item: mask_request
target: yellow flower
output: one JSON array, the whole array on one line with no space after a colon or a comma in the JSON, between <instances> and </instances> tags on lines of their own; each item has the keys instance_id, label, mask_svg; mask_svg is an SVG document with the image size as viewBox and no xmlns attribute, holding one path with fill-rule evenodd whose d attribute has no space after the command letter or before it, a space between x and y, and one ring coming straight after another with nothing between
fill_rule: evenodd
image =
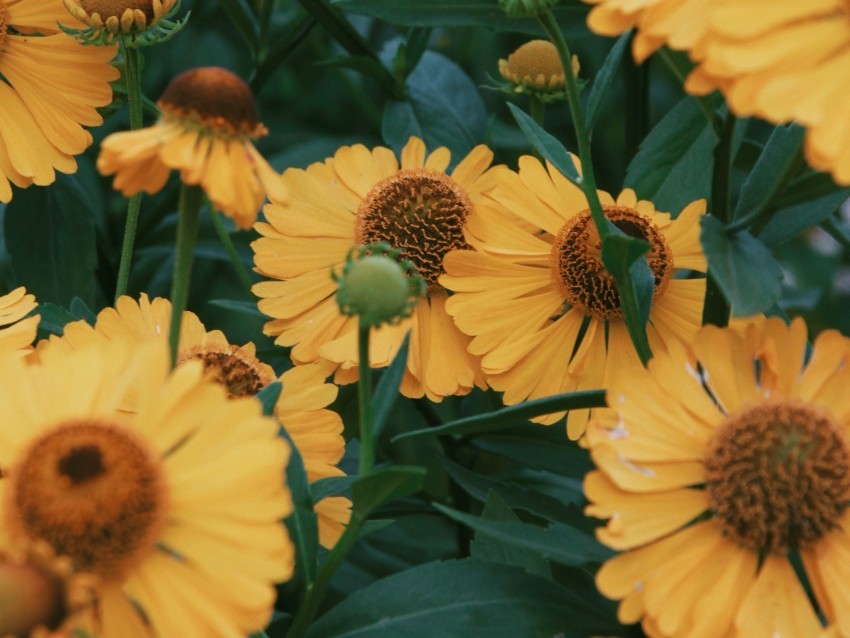
<instances>
[{"instance_id":1,"label":"yellow flower","mask_svg":"<svg viewBox=\"0 0 850 638\"><path fill-rule=\"evenodd\" d=\"M301 455L309 482L313 483L324 478L344 476L344 472L337 467L345 451L342 420L338 414L326 408L336 399L338 387L324 381L333 369L326 361L310 365L297 366L283 373L281 380L283 387L277 403L275 412ZM319 541L322 546L329 549L333 547L342 535L351 515L351 501L344 497L327 497L314 504L318 525Z\"/></svg>"},{"instance_id":2,"label":"yellow flower","mask_svg":"<svg viewBox=\"0 0 850 638\"><path fill-rule=\"evenodd\" d=\"M385 242L402 251L402 256L414 264L427 285L427 298L419 302L410 318L374 331L370 346L370 361L375 368L388 365L402 344L405 333L411 330L410 351L401 390L404 395L440 401L445 396L469 393L473 386L485 387L477 358L466 353L468 339L458 331L444 309L448 295L437 279L443 273L442 258L450 250L467 246L464 234L469 223L488 205L482 194L495 184L495 172L489 169L493 153L483 145L475 148L448 176L449 150L441 147L426 156L424 142L412 137L401 152L401 162L388 148L378 147L370 151L362 145L340 148L332 158L303 170L289 169L283 175L291 197L287 202L274 201L264 209L268 223L258 223L255 227L263 237L252 244L257 271L275 280L254 285L261 311L275 319L265 325L265 333L276 337L279 345L292 346L292 358L298 365L324 359L338 364L335 380L342 384L356 380L358 360L357 318L341 315L334 298L336 286L329 273L340 270L352 245Z\"/></svg>"},{"instance_id":3,"label":"yellow flower","mask_svg":"<svg viewBox=\"0 0 850 638\"><path fill-rule=\"evenodd\" d=\"M564 69L560 61L558 52L554 44L547 40L532 40L522 45L509 55L507 59L499 59L499 74L514 85L514 91L519 93L526 92L537 95L546 101L564 97L565 81ZM574 55L572 59L573 72L577 75L579 70L578 58Z\"/></svg>"},{"instance_id":4,"label":"yellow flower","mask_svg":"<svg viewBox=\"0 0 850 638\"><path fill-rule=\"evenodd\" d=\"M710 6L716 0L583 0L595 5L588 15L587 21L590 30L600 35L615 36L625 32L632 28L637 28L632 44L635 61L641 62L664 44L678 50L690 50L699 45L706 29L706 16Z\"/></svg>"},{"instance_id":5,"label":"yellow flower","mask_svg":"<svg viewBox=\"0 0 850 638\"><path fill-rule=\"evenodd\" d=\"M98 579L92 575L75 571L69 557L58 557L48 543L41 541L20 543L20 547L0 550L0 630L4 635L34 638L67 638L79 624L85 623L86 612L90 613L97 601Z\"/></svg>"},{"instance_id":6,"label":"yellow flower","mask_svg":"<svg viewBox=\"0 0 850 638\"><path fill-rule=\"evenodd\" d=\"M701 64L689 79L686 88L693 93L705 93L716 88L722 89L732 110L740 115L756 115L777 124L795 120L808 128L805 144L806 156L813 168L830 171L837 182L850 185L850 120L846 108L846 70L850 61L850 3L845 0L810 0L806 2L774 4L768 12L758 0L714 1L708 20L708 36L696 56Z\"/></svg>"},{"instance_id":7,"label":"yellow flower","mask_svg":"<svg viewBox=\"0 0 850 638\"><path fill-rule=\"evenodd\" d=\"M64 0L64 4L69 13L86 25L94 32L100 32L104 30L111 35L110 40L114 39L114 35L120 33L124 34L139 33L157 26L176 6L178 0Z\"/></svg>"},{"instance_id":8,"label":"yellow flower","mask_svg":"<svg viewBox=\"0 0 850 638\"><path fill-rule=\"evenodd\" d=\"M833 330L820 334L806 364L807 330L800 319L787 326L775 318L748 326L745 337L730 329L707 327L697 335L693 348L696 363L683 356L657 355L647 369L614 379L608 391L609 403L616 411L590 423L586 440L598 469L586 477L587 514L609 520L596 534L603 543L624 553L606 562L597 575L597 585L607 597L620 600L619 619L626 624L641 620L649 636L821 636L818 612L843 635L850 635L850 512L850 394L850 342ZM794 565L804 572L819 610L814 609Z\"/></svg>"},{"instance_id":9,"label":"yellow flower","mask_svg":"<svg viewBox=\"0 0 850 638\"><path fill-rule=\"evenodd\" d=\"M115 175L114 187L128 197L140 191L156 193L164 186L172 169L179 170L182 182L191 185L200 185L215 207L231 218L242 228L251 227L267 194L278 200L287 198L280 177L254 147L252 140L267 133L257 114L255 102L249 87L237 75L216 66L190 69L173 79L158 102L161 112L160 120L151 127L112 134L103 141L97 163L98 170L105 175Z\"/></svg>"},{"instance_id":10,"label":"yellow flower","mask_svg":"<svg viewBox=\"0 0 850 638\"><path fill-rule=\"evenodd\" d=\"M98 602L80 626L91 635L135 637L241 635L260 630L268 623L276 594L273 584L291 577L295 553L281 520L293 507L283 477L290 449L278 435L278 422L264 416L254 399L229 399L220 385L205 377L201 364L191 363L170 371L168 351L161 343L137 344L111 342L107 348L96 342L76 350L58 347L41 350L38 362L27 364L18 357L0 357L3 396L0 402L0 461L5 477L0 483L0 547L14 547L37 540L49 543L58 554L70 557L75 567L99 578ZM124 409L132 392L132 411Z\"/></svg>"},{"instance_id":11,"label":"yellow flower","mask_svg":"<svg viewBox=\"0 0 850 638\"><path fill-rule=\"evenodd\" d=\"M337 387L324 381L331 372L326 364L294 368L281 377L283 387L275 411L301 454L310 483L329 476L343 476L344 472L335 466L343 456L345 447L342 422L338 414L325 408L336 399ZM254 343L237 346L230 343L220 330L207 331L197 316L188 311L183 314L177 364L195 360L202 362L206 374L224 386L230 398L253 396L277 378L273 369L257 359ZM156 298L151 302L144 293L138 302L126 296L119 298L115 308L107 308L100 312L94 327L83 321L66 324L63 338L53 336L48 342L40 342L37 354L62 345L72 349L83 347L93 342L136 345L155 338L166 348L169 333L172 307L168 299ZM351 500L341 497L328 497L315 504L319 524L321 545L330 548L335 544L350 516Z\"/></svg>"},{"instance_id":12,"label":"yellow flower","mask_svg":"<svg viewBox=\"0 0 850 638\"><path fill-rule=\"evenodd\" d=\"M463 332L473 336L469 352L482 357L482 367L492 388L503 392L506 405L559 393L606 387L615 370L642 368L628 335L614 281L602 264L599 238L582 191L550 166L548 172L539 161L529 156L521 157L519 174L506 170L493 197L506 209L503 213L490 208L469 226L469 240L475 249L448 253L441 282L454 293L445 306ZM681 270L705 271L706 265L699 242L699 216L706 210L703 199L687 206L674 221L627 189L615 200L608 193L599 193L606 217L627 234L647 240L652 245L647 257L655 276L655 292L647 330L653 353L686 344L700 327L705 280L674 277ZM572 411L567 418L567 435L575 440L584 432L588 411ZM545 423L554 423L562 413L540 419Z\"/></svg>"},{"instance_id":13,"label":"yellow flower","mask_svg":"<svg viewBox=\"0 0 850 638\"><path fill-rule=\"evenodd\" d=\"M0 352L16 351L23 355L30 353L35 340L40 319L38 315L25 318L29 313L37 307L34 295L27 293L25 287L19 287L7 294L0 297L0 326L5 326L0 329Z\"/></svg>"},{"instance_id":14,"label":"yellow flower","mask_svg":"<svg viewBox=\"0 0 850 638\"><path fill-rule=\"evenodd\" d=\"M116 51L115 47L87 48L59 31L56 23L68 16L61 3L38 0L0 0L0 202L9 202L12 197L11 183L19 187L51 184L55 179L55 172L72 173L77 169L73 156L80 153L92 143L92 136L83 126L97 126L103 122L96 108L107 105L113 100L109 82L118 79L119 74L109 63Z\"/></svg>"}]
</instances>

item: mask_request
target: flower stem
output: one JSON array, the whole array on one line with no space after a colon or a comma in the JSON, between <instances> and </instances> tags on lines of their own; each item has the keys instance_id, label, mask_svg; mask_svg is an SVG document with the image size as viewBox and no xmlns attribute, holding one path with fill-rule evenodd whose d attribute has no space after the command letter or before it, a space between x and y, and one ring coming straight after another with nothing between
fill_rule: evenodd
<instances>
[{"instance_id":1,"label":"flower stem","mask_svg":"<svg viewBox=\"0 0 850 638\"><path fill-rule=\"evenodd\" d=\"M248 274L241 260L229 234L224 226L222 219L222 214L216 210L210 209L213 226L227 253L240 281L247 291L251 294L252 283Z\"/></svg>"},{"instance_id":2,"label":"flower stem","mask_svg":"<svg viewBox=\"0 0 850 638\"><path fill-rule=\"evenodd\" d=\"M185 311L187 304L194 248L198 232L201 204L203 200L203 192L200 187L182 183L179 204L175 262L171 293L172 311L169 335L169 342L172 367L176 365L183 311Z\"/></svg>"},{"instance_id":3,"label":"flower stem","mask_svg":"<svg viewBox=\"0 0 850 638\"><path fill-rule=\"evenodd\" d=\"M128 46L126 39L123 35L121 40L125 63L125 83L128 99L130 126L132 130L140 129L143 123L141 81L139 58L140 55L136 47ZM127 293L134 244L141 204L142 193L140 192L129 198L125 228L115 295L115 300Z\"/></svg>"},{"instance_id":4,"label":"flower stem","mask_svg":"<svg viewBox=\"0 0 850 638\"><path fill-rule=\"evenodd\" d=\"M369 473L374 465L375 453L375 443L373 433L372 408L372 387L371 376L372 372L369 360L369 340L371 328L369 324L361 320L358 329L359 366L358 393L360 432L360 448L359 473L361 477Z\"/></svg>"},{"instance_id":5,"label":"flower stem","mask_svg":"<svg viewBox=\"0 0 850 638\"><path fill-rule=\"evenodd\" d=\"M726 225L729 221L731 213L730 194L730 187L733 153L733 142L737 120L732 113L727 113L720 127L720 138L714 152L714 170L712 183L711 206L711 214ZM729 303L723 294L709 267L707 278L703 312L703 324L713 324L722 327L728 325L731 309Z\"/></svg>"},{"instance_id":6,"label":"flower stem","mask_svg":"<svg viewBox=\"0 0 850 638\"><path fill-rule=\"evenodd\" d=\"M530 115L535 122L542 127L544 126L546 104L538 97L533 92L530 96Z\"/></svg>"},{"instance_id":7,"label":"flower stem","mask_svg":"<svg viewBox=\"0 0 850 638\"><path fill-rule=\"evenodd\" d=\"M580 185L586 197L593 220L603 246L611 234L622 234L605 216L598 194L592 160L590 134L581 105L577 78L572 65L572 57L560 27L549 10L538 15L538 20L557 49L560 61L565 74L568 102L576 136L582 172ZM644 323L640 320L633 280L630 272L624 272L622 281L618 278L616 283L628 330L636 351L645 366L652 356Z\"/></svg>"}]
</instances>

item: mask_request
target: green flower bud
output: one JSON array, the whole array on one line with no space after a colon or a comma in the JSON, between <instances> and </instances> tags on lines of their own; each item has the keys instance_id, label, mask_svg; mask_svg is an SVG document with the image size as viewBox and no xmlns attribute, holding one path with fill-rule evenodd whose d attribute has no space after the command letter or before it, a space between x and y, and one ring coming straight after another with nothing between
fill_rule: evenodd
<instances>
[{"instance_id":1,"label":"green flower bud","mask_svg":"<svg viewBox=\"0 0 850 638\"><path fill-rule=\"evenodd\" d=\"M500 4L509 17L514 18L535 17L549 10L557 4L560 0L500 0Z\"/></svg>"},{"instance_id":2,"label":"green flower bud","mask_svg":"<svg viewBox=\"0 0 850 638\"><path fill-rule=\"evenodd\" d=\"M386 323L394 323L410 315L418 300L425 292L424 282L418 275L415 268L409 261L399 261L401 251L391 248L386 244L374 244L355 248L348 255L342 274L333 276L339 285L337 299L341 312L348 316L359 316L361 322L377 328Z\"/></svg>"}]
</instances>

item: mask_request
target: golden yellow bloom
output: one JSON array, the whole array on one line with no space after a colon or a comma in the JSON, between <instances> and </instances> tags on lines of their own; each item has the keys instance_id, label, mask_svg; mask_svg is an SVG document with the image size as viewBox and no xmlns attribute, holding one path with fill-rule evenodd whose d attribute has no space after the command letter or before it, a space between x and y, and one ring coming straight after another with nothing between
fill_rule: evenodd
<instances>
[{"instance_id":1,"label":"golden yellow bloom","mask_svg":"<svg viewBox=\"0 0 850 638\"><path fill-rule=\"evenodd\" d=\"M545 94L564 90L565 84L565 74L559 58L558 52L554 44L547 40L532 40L522 45L509 55L507 59L499 59L499 71L503 78L514 84L516 92L528 91ZM574 73L578 73L578 59L574 55L572 61Z\"/></svg>"},{"instance_id":2,"label":"golden yellow bloom","mask_svg":"<svg viewBox=\"0 0 850 638\"><path fill-rule=\"evenodd\" d=\"M87 48L59 31L56 23L68 16L60 3L41 0L0 0L0 202L9 202L12 197L11 183L19 187L51 184L55 179L55 172L72 173L77 169L73 156L80 153L92 143L92 136L83 126L97 126L103 122L96 108L107 105L113 100L109 82L118 79L119 74L109 63L116 51L115 47Z\"/></svg>"},{"instance_id":3,"label":"golden yellow bloom","mask_svg":"<svg viewBox=\"0 0 850 638\"><path fill-rule=\"evenodd\" d=\"M98 170L105 175L115 175L113 186L128 197L140 191L156 193L164 186L172 169L179 170L181 179L185 184L200 185L215 207L234 220L238 227L247 228L254 222L267 194L280 201L287 197L280 177L254 147L252 140L266 134L267 130L259 120L254 99L247 84L231 72L215 67L203 67L186 71L172 80L158 102L162 118L149 128L112 134L103 141L97 163Z\"/></svg>"},{"instance_id":4,"label":"golden yellow bloom","mask_svg":"<svg viewBox=\"0 0 850 638\"><path fill-rule=\"evenodd\" d=\"M722 89L732 110L741 115L756 115L777 124L794 120L808 127L805 144L806 156L813 168L830 171L835 179L842 184L850 184L850 118L847 114L844 75L850 60L850 4L845 0L811 0L799 3L785 2L772 5L768 12L758 0L719 0L712 3L704 46L696 54L701 64L689 79L686 88L693 93L704 93L717 88Z\"/></svg>"},{"instance_id":5,"label":"golden yellow bloom","mask_svg":"<svg viewBox=\"0 0 850 638\"><path fill-rule=\"evenodd\" d=\"M383 241L403 251L403 257L414 263L428 287L427 298L420 301L410 318L374 331L370 346L370 361L375 368L389 365L399 348L407 331L411 331L410 350L401 392L406 396L440 400L445 396L469 393L473 386L485 387L478 360L466 351L469 339L459 332L445 311L447 293L438 280L443 271L442 256L453 249L466 246L465 232L469 224L488 204L482 193L495 185L495 172L489 169L493 153L484 146L475 147L448 176L449 150L441 147L427 156L423 141L412 137L401 153L401 162L388 148L378 147L370 151L362 145L340 148L334 157L303 170L289 169L283 175L291 197L287 202L274 201L264 209L268 223L258 223L255 227L263 237L252 244L257 271L274 280L254 285L261 311L275 319L265 325L265 333L276 336L279 345L294 346L291 357L298 365L324 359L337 363L336 382L347 383L358 378L357 318L341 315L334 298L337 286L330 276L331 270L339 271L351 246Z\"/></svg>"},{"instance_id":6,"label":"golden yellow bloom","mask_svg":"<svg viewBox=\"0 0 850 638\"><path fill-rule=\"evenodd\" d=\"M281 377L283 388L278 400L276 412L302 456L310 483L329 476L345 475L336 465L343 456L345 447L342 421L338 414L325 408L336 399L337 387L324 381L331 371L326 364L293 368ZM195 360L201 362L207 375L225 387L230 398L253 396L277 378L272 368L257 358L254 343L237 346L230 343L220 330L207 331L198 316L188 311L183 314L177 364ZM79 349L93 342L124 345L132 347L152 339L167 347L172 308L168 299L156 298L151 301L143 294L138 302L127 296L119 298L115 308L107 308L100 312L94 328L84 321L67 323L63 337L52 336L49 341L40 343L37 354L56 347ZM351 500L341 497L329 497L315 504L323 546L330 548L340 536L350 516Z\"/></svg>"},{"instance_id":7,"label":"golden yellow bloom","mask_svg":"<svg viewBox=\"0 0 850 638\"><path fill-rule=\"evenodd\" d=\"M0 326L5 326L0 329L0 352L16 351L23 355L29 353L35 340L40 319L39 315L23 318L38 306L33 295L27 293L25 287L19 287L7 294L0 297Z\"/></svg>"},{"instance_id":8,"label":"golden yellow bloom","mask_svg":"<svg viewBox=\"0 0 850 638\"><path fill-rule=\"evenodd\" d=\"M445 307L464 333L474 336L468 349L482 358L481 363L491 387L504 392L503 400L507 405L564 392L606 387L615 370L642 368L626 328L615 283L601 262L600 241L583 192L550 166L548 172L537 159L527 156L521 158L519 174L507 170L493 196L504 208L503 213L491 208L469 225L468 239L475 249L450 252L444 260L446 272L439 280L453 293ZM628 235L645 239L652 245L647 258L655 276L655 293L646 333L653 353L676 348L689 341L701 324L705 280L674 277L681 270L706 271L706 262L699 243L699 218L706 208L703 200L688 205L674 221L667 213L657 212L651 202L638 200L633 191L626 189L615 201L608 193L599 193L606 217ZM583 410L570 412L566 425L570 438L577 439L584 431L589 412ZM563 413L540 419L553 424Z\"/></svg>"},{"instance_id":9,"label":"golden yellow bloom","mask_svg":"<svg viewBox=\"0 0 850 638\"><path fill-rule=\"evenodd\" d=\"M98 605L89 609L81 626L97 636L181 636L244 635L267 625L276 595L273 584L291 577L295 553L281 520L293 509L283 476L290 449L278 435L278 422L262 415L260 405L253 399L229 399L222 387L205 376L201 364L188 362L171 372L167 347L160 343L136 344L112 341L105 347L97 342L75 349L52 347L40 350L38 362L27 364L18 357L0 357L3 396L0 407L0 460L5 479L0 482L0 547L13 547L33 541L47 541L59 555L71 557L74 566L99 578Z\"/></svg>"},{"instance_id":10,"label":"golden yellow bloom","mask_svg":"<svg viewBox=\"0 0 850 638\"><path fill-rule=\"evenodd\" d=\"M66 8L74 17L93 29L98 30L105 30L111 34L140 32L156 26L176 5L177 0L63 0Z\"/></svg>"},{"instance_id":11,"label":"golden yellow bloom","mask_svg":"<svg viewBox=\"0 0 850 638\"><path fill-rule=\"evenodd\" d=\"M19 548L0 550L0 632L5 636L18 636L24 638L67 638L79 623L85 622L84 616L96 603L96 589L99 581L93 575L74 571L71 559L67 557L57 557L48 543L36 541L22 544Z\"/></svg>"},{"instance_id":12,"label":"golden yellow bloom","mask_svg":"<svg viewBox=\"0 0 850 638\"><path fill-rule=\"evenodd\" d=\"M647 371L631 372L612 381L608 391L609 404L615 409L589 424L586 440L598 470L586 476L587 514L609 520L596 534L604 544L625 552L602 565L596 584L607 597L620 600L619 619L626 624L642 620L647 635L668 637L692 635L817 637L822 633L818 612L843 635L850 635L850 512L850 394L850 342L833 330L820 334L806 363L806 324L796 319L789 327L776 318L749 325L744 336L733 330L705 327L694 340L694 361L661 353L652 360ZM814 609L793 565L801 565L819 609Z\"/></svg>"},{"instance_id":13,"label":"golden yellow bloom","mask_svg":"<svg viewBox=\"0 0 850 638\"><path fill-rule=\"evenodd\" d=\"M714 0L583 0L594 5L587 18L589 28L600 35L615 36L625 32L632 28L636 28L636 33L632 44L635 61L641 62L664 44L678 50L690 50L699 44L705 32L707 11Z\"/></svg>"},{"instance_id":14,"label":"golden yellow bloom","mask_svg":"<svg viewBox=\"0 0 850 638\"><path fill-rule=\"evenodd\" d=\"M281 379L283 387L277 403L275 413L283 425L302 457L308 480L311 484L323 478L345 476L344 472L337 467L345 451L342 420L338 414L326 408L336 399L338 387L324 381L332 370L333 366L325 361L314 364L294 367L282 374ZM314 504L318 525L319 541L322 546L329 549L336 544L350 519L352 502L346 497L327 497Z\"/></svg>"}]
</instances>

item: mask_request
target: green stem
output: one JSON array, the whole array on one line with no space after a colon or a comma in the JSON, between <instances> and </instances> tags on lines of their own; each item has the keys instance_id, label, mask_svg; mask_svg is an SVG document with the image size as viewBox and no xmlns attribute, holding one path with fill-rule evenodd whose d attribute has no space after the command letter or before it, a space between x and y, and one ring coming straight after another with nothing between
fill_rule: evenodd
<instances>
[{"instance_id":1,"label":"green stem","mask_svg":"<svg viewBox=\"0 0 850 638\"><path fill-rule=\"evenodd\" d=\"M287 638L302 638L306 633L320 606L334 574L356 542L366 519L355 509L344 533L326 558L318 572L314 581L307 588L305 597L297 612L287 633Z\"/></svg>"},{"instance_id":2,"label":"green stem","mask_svg":"<svg viewBox=\"0 0 850 638\"><path fill-rule=\"evenodd\" d=\"M179 206L175 261L171 293L172 312L169 335L169 342L172 367L176 365L183 312L186 310L187 304L194 248L198 232L201 204L203 200L203 192L200 187L182 183L181 188Z\"/></svg>"},{"instance_id":3,"label":"green stem","mask_svg":"<svg viewBox=\"0 0 850 638\"><path fill-rule=\"evenodd\" d=\"M711 214L726 225L729 221L731 213L730 188L733 154L733 142L737 120L733 114L727 113L720 127L720 138L714 152L714 169L712 183L711 208ZM707 274L707 283L703 314L703 324L713 324L721 327L728 325L731 308L710 269Z\"/></svg>"},{"instance_id":4,"label":"green stem","mask_svg":"<svg viewBox=\"0 0 850 638\"><path fill-rule=\"evenodd\" d=\"M141 79L139 68L139 51L134 47L128 46L126 38L122 36L122 46L125 62L125 83L128 99L130 126L133 131L139 129L143 126ZM115 295L116 300L127 292L134 244L137 230L142 195L139 191L128 200L127 215Z\"/></svg>"},{"instance_id":5,"label":"green stem","mask_svg":"<svg viewBox=\"0 0 850 638\"><path fill-rule=\"evenodd\" d=\"M549 10L537 16L539 22L556 47L565 75L568 102L576 136L582 171L580 184L587 200L593 220L603 245L610 234L621 232L606 219L598 194L592 160L590 135L581 106L578 83L572 64L570 51L557 22ZM634 287L630 274L626 271L623 281L617 281L617 287L621 300L627 300L622 305L628 330L635 348L644 365L653 357L651 351L643 322L638 318Z\"/></svg>"},{"instance_id":6,"label":"green stem","mask_svg":"<svg viewBox=\"0 0 850 638\"><path fill-rule=\"evenodd\" d=\"M535 122L542 127L544 126L546 104L538 97L533 92L530 96L530 115Z\"/></svg>"},{"instance_id":7,"label":"green stem","mask_svg":"<svg viewBox=\"0 0 850 638\"><path fill-rule=\"evenodd\" d=\"M687 72L680 67L674 59L670 49L666 46L662 46L656 53L667 66L680 83L684 85L687 78ZM692 95L691 97L696 100L699 107L709 124L719 136L720 131L716 121L714 105L710 96L706 96Z\"/></svg>"},{"instance_id":8,"label":"green stem","mask_svg":"<svg viewBox=\"0 0 850 638\"><path fill-rule=\"evenodd\" d=\"M242 262L229 234L226 229L222 220L223 216L220 212L211 208L211 217L214 228L226 251L240 281L247 291L251 294L252 283L248 273Z\"/></svg>"},{"instance_id":9,"label":"green stem","mask_svg":"<svg viewBox=\"0 0 850 638\"><path fill-rule=\"evenodd\" d=\"M358 393L360 432L360 449L359 472L361 477L367 475L373 468L375 456L375 443L373 434L371 369L369 359L369 341L371 326L361 320L358 329L359 366Z\"/></svg>"}]
</instances>

